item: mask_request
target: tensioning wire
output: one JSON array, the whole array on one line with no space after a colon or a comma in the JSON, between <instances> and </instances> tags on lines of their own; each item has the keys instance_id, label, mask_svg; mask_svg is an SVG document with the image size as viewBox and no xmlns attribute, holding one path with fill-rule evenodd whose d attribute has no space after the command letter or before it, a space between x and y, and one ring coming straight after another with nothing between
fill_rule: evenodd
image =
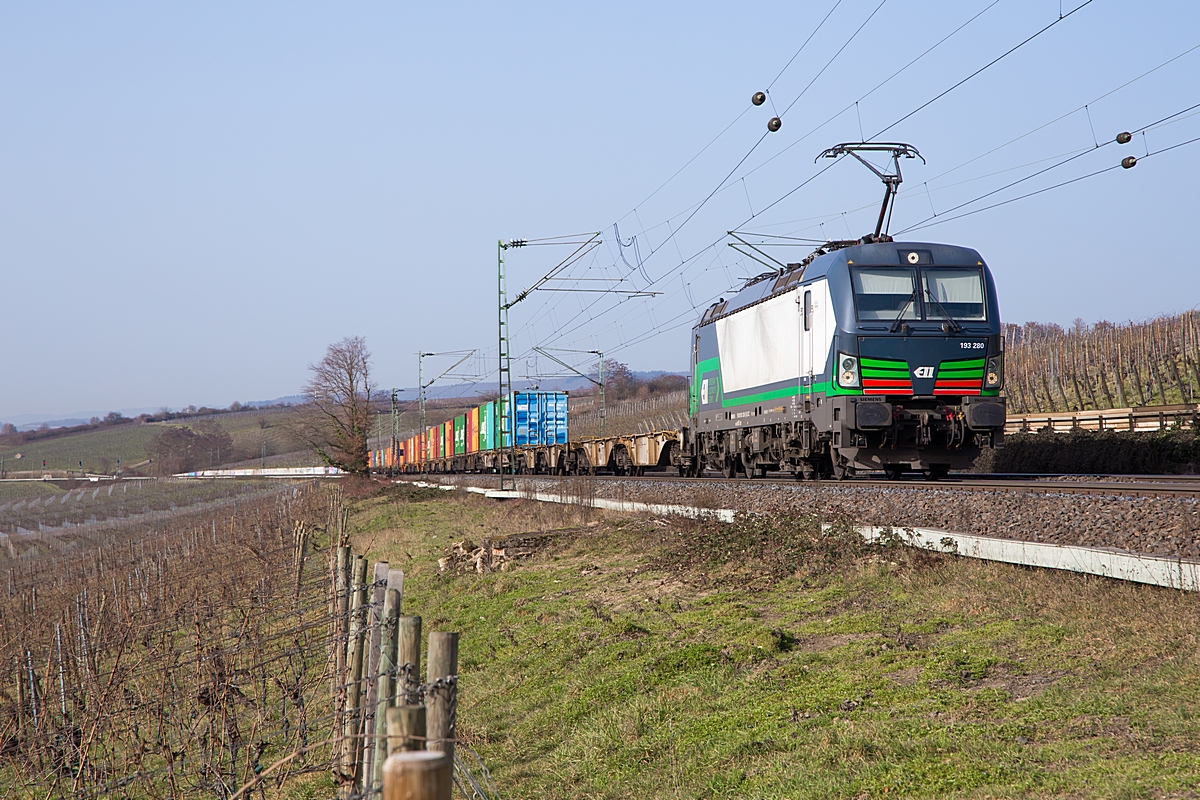
<instances>
[{"instance_id":1,"label":"tensioning wire","mask_svg":"<svg viewBox=\"0 0 1200 800\"><path fill-rule=\"evenodd\" d=\"M908 229L912 230L930 227L992 209L1087 179L1123 167L1123 164L1115 164L1085 175L1081 176L1046 187L978 209L972 210L956 216L928 222ZM1147 159L1200 141L1200 136L1151 152L1138 159L1139 163Z\"/></svg>"},{"instance_id":2,"label":"tensioning wire","mask_svg":"<svg viewBox=\"0 0 1200 800\"><path fill-rule=\"evenodd\" d=\"M898 231L896 235L901 235L910 231L930 226L926 224L939 216L943 216L978 202L1005 190L1057 168L1114 143L1114 139L1109 139L1088 149L1063 159L1049 166L948 209L940 215L933 215ZM1198 103L1144 126L1134 129L1132 133L1138 133L1172 119L1200 107ZM948 221L968 215L963 214L941 220ZM1071 180L1049 188L1056 188L1076 181ZM1092 173L1084 177L1100 174L1108 169ZM986 207L993 208L1011 201ZM1032 196L1041 192L1035 192L1022 197Z\"/></svg>"}]
</instances>

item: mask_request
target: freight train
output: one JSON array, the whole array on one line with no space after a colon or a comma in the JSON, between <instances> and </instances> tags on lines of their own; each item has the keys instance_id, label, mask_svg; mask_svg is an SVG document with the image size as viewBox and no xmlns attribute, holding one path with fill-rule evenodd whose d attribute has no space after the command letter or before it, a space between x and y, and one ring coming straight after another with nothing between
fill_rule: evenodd
<instances>
[{"instance_id":1,"label":"freight train","mask_svg":"<svg viewBox=\"0 0 1200 800\"><path fill-rule=\"evenodd\" d=\"M374 451L372 465L404 472L499 472L571 474L640 474L648 468L675 469L682 476L698 477L713 469L728 477L761 477L772 471L788 471L800 478L843 478L862 471L882 471L893 479L913 470L933 479L969 466L984 448L1001 446L1005 421L1003 338L994 279L978 251L936 243L896 243L885 237L827 244L802 262L750 279L734 297L717 301L704 312L691 334L690 425L684 429L571 441L567 434L567 396L560 392L517 392L405 440L398 454Z\"/></svg>"}]
</instances>

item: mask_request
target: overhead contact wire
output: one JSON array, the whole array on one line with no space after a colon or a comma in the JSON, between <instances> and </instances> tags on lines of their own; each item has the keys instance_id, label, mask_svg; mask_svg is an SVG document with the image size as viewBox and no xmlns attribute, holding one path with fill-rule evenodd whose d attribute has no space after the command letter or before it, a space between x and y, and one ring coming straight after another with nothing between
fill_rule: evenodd
<instances>
[{"instance_id":1,"label":"overhead contact wire","mask_svg":"<svg viewBox=\"0 0 1200 800\"><path fill-rule=\"evenodd\" d=\"M874 134L869 141L874 140L886 132L971 80L986 70L1034 40L1049 30L1085 7L1091 4L1095 0L1086 0L1081 5L1055 20L1019 43L924 103Z\"/></svg>"}]
</instances>

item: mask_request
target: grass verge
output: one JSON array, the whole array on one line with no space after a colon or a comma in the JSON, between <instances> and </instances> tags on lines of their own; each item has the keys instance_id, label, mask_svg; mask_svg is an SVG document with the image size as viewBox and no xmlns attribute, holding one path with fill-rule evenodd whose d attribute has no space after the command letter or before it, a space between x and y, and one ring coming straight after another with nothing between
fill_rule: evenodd
<instances>
[{"instance_id":1,"label":"grass verge","mask_svg":"<svg viewBox=\"0 0 1200 800\"><path fill-rule=\"evenodd\" d=\"M523 501L490 501L475 495L396 487L356 501L355 550L406 569L405 612L424 616L424 629L462 632L460 735L483 756L504 796L552 798L703 797L1195 797L1200 785L1200 666L1196 635L1198 598L1148 587L891 548L866 548L837 526L824 536L816 519L760 518L733 526L617 516ZM438 574L436 563L452 543L518 532L562 530L543 550L503 572Z\"/></svg>"}]
</instances>

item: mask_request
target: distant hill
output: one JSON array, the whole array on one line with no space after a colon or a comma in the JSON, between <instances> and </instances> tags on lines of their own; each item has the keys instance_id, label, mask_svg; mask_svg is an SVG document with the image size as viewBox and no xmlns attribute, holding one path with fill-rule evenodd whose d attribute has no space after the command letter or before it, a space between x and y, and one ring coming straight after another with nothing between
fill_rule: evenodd
<instances>
[{"instance_id":1,"label":"distant hill","mask_svg":"<svg viewBox=\"0 0 1200 800\"><path fill-rule=\"evenodd\" d=\"M545 391L590 392L595 386L589 381L580 377L552 378L535 381L522 379L513 381L514 391L525 391L538 390ZM430 387L426 392L427 399L465 398L485 395L494 397L498 387L495 381L485 383L457 384ZM631 371L634 377L643 381L666 375L678 375L687 376L686 372L657 370L653 371ZM416 387L410 387L402 390L401 398L405 400L417 398Z\"/></svg>"},{"instance_id":2,"label":"distant hill","mask_svg":"<svg viewBox=\"0 0 1200 800\"><path fill-rule=\"evenodd\" d=\"M159 415L164 407L139 407L75 412L63 415L36 413L22 414L0 419L0 423L11 423L20 431L35 431L44 425L51 428L75 427L88 424L92 418L102 418L114 410L126 417L136 418L144 414ZM469 399L495 396L497 388L495 381L430 387L426 393L427 399ZM595 387L582 377L541 379L539 381L520 379L514 381L513 388L518 391L540 390L547 391L588 392ZM301 405L306 401L303 395L294 394L267 400L254 400L239 404L244 409L286 405ZM649 380L663 375L686 374L681 372L656 370L652 371L633 371L633 375L640 380ZM400 389L400 399L404 401L417 400L418 388L411 386ZM390 394L390 388L380 388L377 392L382 400ZM183 408L171 408L170 411L179 412Z\"/></svg>"},{"instance_id":3,"label":"distant hill","mask_svg":"<svg viewBox=\"0 0 1200 800\"><path fill-rule=\"evenodd\" d=\"M36 413L16 415L4 419L0 419L0 423L11 423L20 431L34 431L44 425L51 428L72 427L88 424L93 417L101 418L115 409L106 409L90 412L82 411L60 416ZM303 395L290 395L274 399L250 401L240 404L246 408L256 408L283 405L298 405L304 402ZM164 407L117 408L114 410L126 417L135 418L144 414L154 415L162 411ZM176 412L182 409L169 409Z\"/></svg>"}]
</instances>

